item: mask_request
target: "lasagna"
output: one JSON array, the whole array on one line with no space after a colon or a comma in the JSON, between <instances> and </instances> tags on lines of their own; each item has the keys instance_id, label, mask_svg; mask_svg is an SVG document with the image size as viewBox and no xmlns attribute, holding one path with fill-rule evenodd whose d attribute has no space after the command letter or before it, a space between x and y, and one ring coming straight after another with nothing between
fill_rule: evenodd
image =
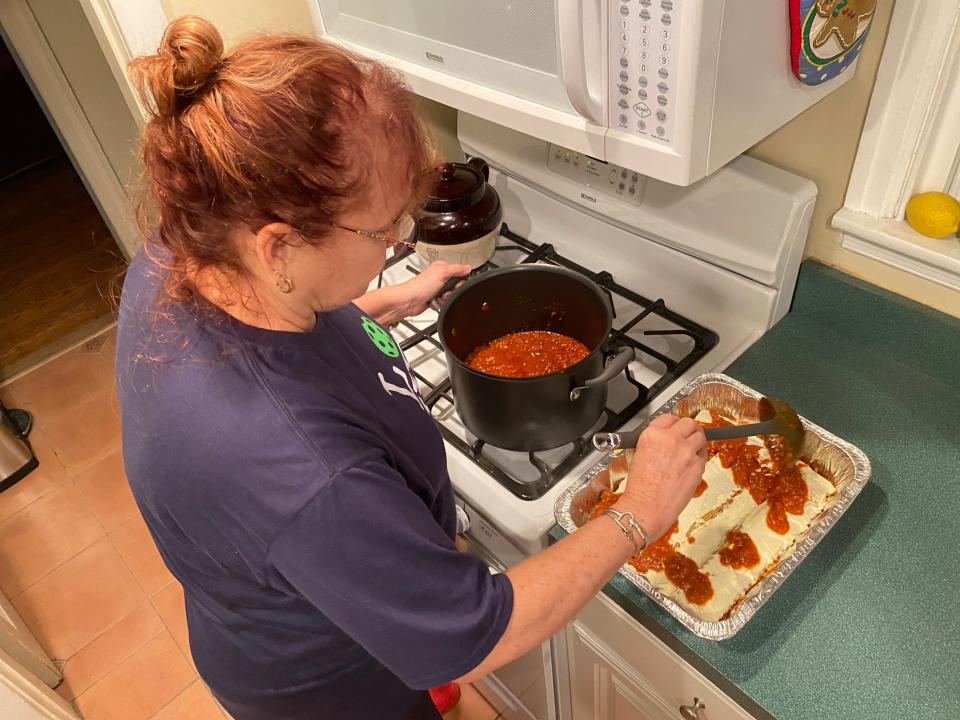
<instances>
[{"instance_id":1,"label":"lasagna","mask_svg":"<svg viewBox=\"0 0 960 720\"><path fill-rule=\"evenodd\" d=\"M708 460L700 486L671 529L628 562L658 590L702 620L717 621L727 618L754 585L769 573L819 514L832 505L837 488L805 462L793 458L783 438L775 435L734 440L708 442ZM594 517L613 504L625 488L632 451L628 451L609 465L610 491L604 491L593 513ZM705 427L719 427L736 423L712 410L703 410L695 418Z\"/></svg>"}]
</instances>

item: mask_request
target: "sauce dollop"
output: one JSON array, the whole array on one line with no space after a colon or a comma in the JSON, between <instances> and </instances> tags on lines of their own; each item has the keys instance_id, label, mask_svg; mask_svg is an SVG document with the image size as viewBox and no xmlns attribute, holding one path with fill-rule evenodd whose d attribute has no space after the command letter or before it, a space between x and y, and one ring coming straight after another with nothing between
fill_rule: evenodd
<instances>
[{"instance_id":1,"label":"sauce dollop","mask_svg":"<svg viewBox=\"0 0 960 720\"><path fill-rule=\"evenodd\" d=\"M467 365L472 369L492 375L519 378L534 377L559 372L587 357L591 352L583 343L564 335L543 331L527 331L507 335L475 348L466 358Z\"/></svg>"},{"instance_id":2,"label":"sauce dollop","mask_svg":"<svg viewBox=\"0 0 960 720\"><path fill-rule=\"evenodd\" d=\"M761 559L757 548L751 537L745 533L734 530L728 533L726 545L719 550L719 560L721 564L737 569L754 567L759 564Z\"/></svg>"},{"instance_id":3,"label":"sauce dollop","mask_svg":"<svg viewBox=\"0 0 960 720\"><path fill-rule=\"evenodd\" d=\"M724 468L731 469L735 484L748 490L758 505L766 501L768 508L766 521L768 528L784 536L790 529L788 514L801 515L808 499L808 488L800 473L789 447L783 437L776 435L764 436L764 443L771 457L771 461L762 461L759 455L761 446L748 443L746 439L715 441L709 442L707 449L708 457L718 456ZM704 424L705 427L724 427L732 424L711 410L711 422Z\"/></svg>"}]
</instances>

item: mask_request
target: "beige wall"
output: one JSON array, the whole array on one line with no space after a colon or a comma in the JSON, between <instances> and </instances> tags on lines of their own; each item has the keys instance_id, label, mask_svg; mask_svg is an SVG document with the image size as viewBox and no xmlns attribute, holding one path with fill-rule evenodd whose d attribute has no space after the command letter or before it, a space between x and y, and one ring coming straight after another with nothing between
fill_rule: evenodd
<instances>
[{"instance_id":1,"label":"beige wall","mask_svg":"<svg viewBox=\"0 0 960 720\"><path fill-rule=\"evenodd\" d=\"M220 31L228 47L242 37L254 32L283 31L315 34L306 0L161 0L162 6L169 19L188 14L200 15L211 21Z\"/></svg>"},{"instance_id":2,"label":"beige wall","mask_svg":"<svg viewBox=\"0 0 960 720\"><path fill-rule=\"evenodd\" d=\"M894 0L878 0L878 9L871 36L861 56L856 77L840 89L750 150L748 154L814 180L819 189L819 196L806 249L807 255L876 284L942 310L955 309L958 293L840 248L840 233L829 227L830 218L842 206L879 63ZM282 29L308 33L313 32L306 0L275 0L269 3L258 0L162 0L169 17L190 13L204 15L220 28L228 44L244 34L256 30ZM463 156L456 139L456 113L453 109L428 100L421 100L420 107L442 153L449 158L458 159Z\"/></svg>"},{"instance_id":3,"label":"beige wall","mask_svg":"<svg viewBox=\"0 0 960 720\"><path fill-rule=\"evenodd\" d=\"M127 187L138 175L138 164L135 155L138 127L106 60L95 36L79 4L74 0L28 0L28 4L72 89L110 164L122 184Z\"/></svg>"},{"instance_id":4,"label":"beige wall","mask_svg":"<svg viewBox=\"0 0 960 720\"><path fill-rule=\"evenodd\" d=\"M751 149L748 154L811 179L818 185L819 193L806 250L807 255L873 283L944 311L957 312L957 292L844 249L840 246L841 234L830 226L830 217L842 207L879 64L894 0L879 0L872 33L861 55L855 78L840 89Z\"/></svg>"}]
</instances>

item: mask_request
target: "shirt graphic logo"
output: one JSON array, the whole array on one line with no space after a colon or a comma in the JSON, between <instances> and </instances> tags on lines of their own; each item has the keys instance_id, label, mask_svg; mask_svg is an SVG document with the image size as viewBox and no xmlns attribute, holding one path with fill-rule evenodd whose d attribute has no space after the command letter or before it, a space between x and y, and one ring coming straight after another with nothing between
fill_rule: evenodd
<instances>
[{"instance_id":1,"label":"shirt graphic logo","mask_svg":"<svg viewBox=\"0 0 960 720\"><path fill-rule=\"evenodd\" d=\"M415 388L411 379L399 368L393 366L392 371L403 381L403 387L388 381L381 372L377 374L386 393L391 396L395 394L409 398L417 402L424 411L429 414L430 412Z\"/></svg>"},{"instance_id":2,"label":"shirt graphic logo","mask_svg":"<svg viewBox=\"0 0 960 720\"><path fill-rule=\"evenodd\" d=\"M397 358L400 354L400 350L393 338L382 328L369 318L364 315L361 319L362 327L374 345L379 350L385 355L392 358Z\"/></svg>"}]
</instances>

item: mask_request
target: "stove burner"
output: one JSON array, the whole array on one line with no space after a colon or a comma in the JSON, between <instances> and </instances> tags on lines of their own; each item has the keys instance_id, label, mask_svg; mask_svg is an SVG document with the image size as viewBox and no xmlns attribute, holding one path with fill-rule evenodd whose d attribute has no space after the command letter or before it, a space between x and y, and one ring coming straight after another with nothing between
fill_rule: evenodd
<instances>
[{"instance_id":1,"label":"stove burner","mask_svg":"<svg viewBox=\"0 0 960 720\"><path fill-rule=\"evenodd\" d=\"M549 244L537 245L514 233L503 223L500 235L509 243L500 243L493 259L473 273L481 273L500 267L495 260L505 251L521 251L523 263L547 262L579 272L594 280L609 296L612 307L616 308L615 298L619 297L642 309L618 328L614 309L615 326L610 337L611 350L624 346L632 346L640 359L643 355L663 366L664 372L647 384L640 382L629 367L623 375L634 397L618 411L608 406L595 427L583 436L559 449L526 453L506 451L489 445L480 439L464 440L446 425L444 421L454 406L449 377L432 383L414 368L413 373L425 390L423 400L433 413L443 437L448 443L473 460L480 468L521 499L534 500L542 496L559 480L569 473L593 447L589 441L596 432L616 431L717 344L718 338L716 333L670 310L662 299L652 301L617 284L609 272L594 272L562 256ZM627 334L643 320L653 316L672 324L676 328L643 330L642 338L677 337L675 358ZM442 354L436 323L421 329L407 321L401 321L405 329L412 334L399 344L404 352L423 343ZM409 253L401 252L390 259L388 267L404 260ZM521 459L529 472L513 470ZM415 274L419 271L408 264L405 268ZM440 409L441 400L445 409Z\"/></svg>"}]
</instances>

